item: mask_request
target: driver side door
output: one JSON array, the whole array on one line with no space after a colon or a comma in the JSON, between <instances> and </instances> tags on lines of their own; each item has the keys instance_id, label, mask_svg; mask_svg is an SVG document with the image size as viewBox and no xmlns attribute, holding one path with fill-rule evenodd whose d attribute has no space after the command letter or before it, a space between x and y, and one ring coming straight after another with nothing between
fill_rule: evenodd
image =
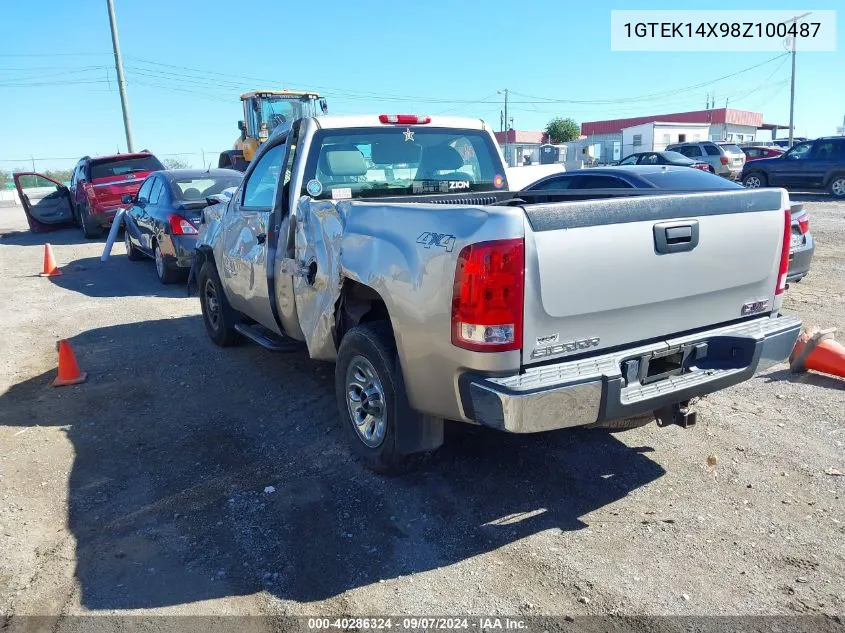
<instances>
[{"instance_id":1,"label":"driver side door","mask_svg":"<svg viewBox=\"0 0 845 633\"><path fill-rule=\"evenodd\" d=\"M262 152L250 168L240 188L226 209L222 225L222 250L218 271L225 286L228 299L233 308L275 332L280 333L270 303L268 276L268 233L282 169L286 145L282 142Z\"/></svg>"}]
</instances>

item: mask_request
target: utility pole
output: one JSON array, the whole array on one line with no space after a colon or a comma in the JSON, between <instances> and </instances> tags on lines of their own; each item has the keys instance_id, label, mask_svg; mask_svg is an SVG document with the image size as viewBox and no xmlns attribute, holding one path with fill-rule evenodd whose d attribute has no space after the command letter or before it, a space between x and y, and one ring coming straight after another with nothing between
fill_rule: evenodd
<instances>
[{"instance_id":1,"label":"utility pole","mask_svg":"<svg viewBox=\"0 0 845 633\"><path fill-rule=\"evenodd\" d=\"M508 90L509 89L506 88L496 91L500 94L504 94L504 116L505 150L506 158L510 159L509 158L509 131L508 104Z\"/></svg>"},{"instance_id":2,"label":"utility pole","mask_svg":"<svg viewBox=\"0 0 845 633\"><path fill-rule=\"evenodd\" d=\"M113 0L106 0L108 9L111 31L118 84L121 101L123 118L128 152L134 152L134 147L131 129L129 109L122 63Z\"/></svg>"},{"instance_id":3,"label":"utility pole","mask_svg":"<svg viewBox=\"0 0 845 633\"><path fill-rule=\"evenodd\" d=\"M795 86L796 51L797 38L793 35L791 46L791 65L790 100L789 133L788 143L790 147L794 144L794 108ZM811 11L806 13L796 16L784 22L784 24L794 23L797 27L798 20L811 14Z\"/></svg>"}]
</instances>

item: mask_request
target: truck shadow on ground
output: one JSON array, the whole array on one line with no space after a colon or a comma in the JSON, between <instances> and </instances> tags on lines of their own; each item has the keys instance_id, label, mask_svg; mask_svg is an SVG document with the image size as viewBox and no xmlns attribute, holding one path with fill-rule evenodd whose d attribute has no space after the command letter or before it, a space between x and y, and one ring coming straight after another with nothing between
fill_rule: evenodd
<instances>
[{"instance_id":1,"label":"truck shadow on ground","mask_svg":"<svg viewBox=\"0 0 845 633\"><path fill-rule=\"evenodd\" d=\"M302 601L324 600L354 588L453 565L545 530L575 531L587 525L585 517L662 476L664 470L645 455L649 447L629 447L608 433L583 431L516 437L461 425L448 428L447 443L422 470L403 477L386 478L371 474L350 457L338 421L331 366L309 360L304 354L276 355L251 345L221 350L206 339L200 317L185 317L93 329L70 339L80 365L90 374L86 384L50 389L53 370L16 385L0 397L0 424L19 427L62 426L73 445L75 458L69 480L68 528L76 539L75 573L84 607L96 610L155 607L267 591L281 598ZM491 575L511 573L507 564L492 566Z\"/></svg>"}]
</instances>

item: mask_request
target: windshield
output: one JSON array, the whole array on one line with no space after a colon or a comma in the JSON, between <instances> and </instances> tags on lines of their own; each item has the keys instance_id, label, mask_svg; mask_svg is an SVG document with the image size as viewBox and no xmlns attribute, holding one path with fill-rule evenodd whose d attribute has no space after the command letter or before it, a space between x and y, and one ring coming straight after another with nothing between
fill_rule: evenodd
<instances>
[{"instance_id":1,"label":"windshield","mask_svg":"<svg viewBox=\"0 0 845 633\"><path fill-rule=\"evenodd\" d=\"M475 191L507 190L507 184L499 156L489 134L480 130L386 126L375 128L324 130L317 133L309 155L302 195L320 199L370 198L375 197L436 194Z\"/></svg>"},{"instance_id":2,"label":"windshield","mask_svg":"<svg viewBox=\"0 0 845 633\"><path fill-rule=\"evenodd\" d=\"M690 164L694 162L693 160L683 155L678 152L672 151L664 151L663 156L667 161L671 161L686 164Z\"/></svg>"},{"instance_id":3,"label":"windshield","mask_svg":"<svg viewBox=\"0 0 845 633\"><path fill-rule=\"evenodd\" d=\"M265 97L260 100L261 106L261 121L267 125L268 131L272 131L276 127L282 123L294 121L302 116L302 105L298 102L289 98L277 97Z\"/></svg>"},{"instance_id":4,"label":"windshield","mask_svg":"<svg viewBox=\"0 0 845 633\"><path fill-rule=\"evenodd\" d=\"M148 156L109 159L101 162L93 162L91 166L91 180L137 173L164 170L165 168L153 155Z\"/></svg>"},{"instance_id":5,"label":"windshield","mask_svg":"<svg viewBox=\"0 0 845 633\"><path fill-rule=\"evenodd\" d=\"M728 144L722 143L724 144L720 144L724 151L728 153L739 154L743 154L742 149L738 145L734 144Z\"/></svg>"},{"instance_id":6,"label":"windshield","mask_svg":"<svg viewBox=\"0 0 845 633\"><path fill-rule=\"evenodd\" d=\"M240 182L241 178L237 176L221 176L217 177L209 175L203 175L202 177L182 178L174 180L171 184L174 200L190 201L203 200L209 196L223 192L223 190L232 187L237 187Z\"/></svg>"}]
</instances>

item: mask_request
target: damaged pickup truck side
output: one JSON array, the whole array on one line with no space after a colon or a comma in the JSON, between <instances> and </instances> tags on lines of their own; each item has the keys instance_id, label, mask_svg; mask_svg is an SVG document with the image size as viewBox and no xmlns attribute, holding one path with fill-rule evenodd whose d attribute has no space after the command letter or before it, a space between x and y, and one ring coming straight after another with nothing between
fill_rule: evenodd
<instances>
[{"instance_id":1,"label":"damaged pickup truck side","mask_svg":"<svg viewBox=\"0 0 845 633\"><path fill-rule=\"evenodd\" d=\"M197 283L206 330L214 342L225 347L245 338L278 351L306 348L312 359L336 362L335 387L342 425L356 453L376 472L399 471L442 444L444 420L457 420L522 434L592 424L629 429L655 417L659 423L694 424L689 399L739 383L789 356L801 326L798 318L778 314L786 281L790 240L790 204L782 189L720 190L719 178L702 172L703 191L679 192L622 190L509 192L502 158L489 127L475 119L383 115L306 118L279 127L259 152L231 200L206 208L196 258Z\"/></svg>"}]
</instances>

